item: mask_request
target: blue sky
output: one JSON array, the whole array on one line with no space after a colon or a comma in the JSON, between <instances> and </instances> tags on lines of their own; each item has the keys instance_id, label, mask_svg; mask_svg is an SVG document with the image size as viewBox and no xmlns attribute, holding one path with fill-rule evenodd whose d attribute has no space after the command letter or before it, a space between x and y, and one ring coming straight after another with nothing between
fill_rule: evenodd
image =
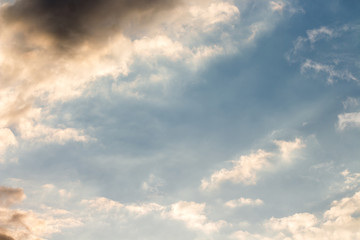
<instances>
[{"instance_id":1,"label":"blue sky","mask_svg":"<svg viewBox=\"0 0 360 240\"><path fill-rule=\"evenodd\" d=\"M99 32L96 24L84 41L70 41L68 48L58 48L59 40L42 28L40 21L25 21L27 15L23 14L15 22L8 17L13 6L24 6L33 0L1 1L0 68L0 181L0 239L50 239L126 239L257 240L314 239L349 240L360 239L360 151L359 147L360 129L360 25L358 1L230 0L208 0L184 1L163 11L153 11L149 19L148 12L129 13L119 29L99 31L107 37L92 34Z\"/></svg>"}]
</instances>

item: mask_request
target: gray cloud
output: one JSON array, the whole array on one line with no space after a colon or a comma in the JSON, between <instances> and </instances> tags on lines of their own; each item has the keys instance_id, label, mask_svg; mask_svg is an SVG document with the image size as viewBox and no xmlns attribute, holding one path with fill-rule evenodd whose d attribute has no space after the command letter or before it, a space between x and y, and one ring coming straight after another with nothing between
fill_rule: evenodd
<instances>
[{"instance_id":1,"label":"gray cloud","mask_svg":"<svg viewBox=\"0 0 360 240\"><path fill-rule=\"evenodd\" d=\"M3 234L0 233L0 240L13 240L15 239L7 235Z\"/></svg>"},{"instance_id":2,"label":"gray cloud","mask_svg":"<svg viewBox=\"0 0 360 240\"><path fill-rule=\"evenodd\" d=\"M13 210L9 208L13 204L21 201L26 197L22 189L18 188L12 188L8 187L0 186L0 214L2 217L0 220L0 240L14 240L17 235L17 232L21 232L23 236L27 236L30 230L23 222L23 218L25 218L27 214L25 212L21 212L17 210ZM20 231L15 232L13 231L14 227Z\"/></svg>"},{"instance_id":3,"label":"gray cloud","mask_svg":"<svg viewBox=\"0 0 360 240\"><path fill-rule=\"evenodd\" d=\"M12 188L1 186L0 187L0 207L8 207L14 204L15 203L22 201L25 197L25 195L22 189L16 188Z\"/></svg>"},{"instance_id":4,"label":"gray cloud","mask_svg":"<svg viewBox=\"0 0 360 240\"><path fill-rule=\"evenodd\" d=\"M159 14L176 6L181 1L179 0L91 0L19 0L4 7L1 14L4 22L8 25L17 25L22 28L22 32L18 37L19 39L28 34L39 34L49 39L55 47L63 52L67 50L73 50L75 47L85 43L101 43L116 33L126 30L133 31L157 18Z\"/></svg>"},{"instance_id":5,"label":"gray cloud","mask_svg":"<svg viewBox=\"0 0 360 240\"><path fill-rule=\"evenodd\" d=\"M1 187L0 188L0 240L27 240L32 239L43 240L42 236L49 236L54 233L61 231L61 228L66 227L75 227L82 224L80 220L72 217L67 211L60 209L55 209L47 208L45 212L39 213L31 210L13 209L11 205L24 199L25 195L22 189L17 188ZM55 215L57 219L53 219Z\"/></svg>"}]
</instances>

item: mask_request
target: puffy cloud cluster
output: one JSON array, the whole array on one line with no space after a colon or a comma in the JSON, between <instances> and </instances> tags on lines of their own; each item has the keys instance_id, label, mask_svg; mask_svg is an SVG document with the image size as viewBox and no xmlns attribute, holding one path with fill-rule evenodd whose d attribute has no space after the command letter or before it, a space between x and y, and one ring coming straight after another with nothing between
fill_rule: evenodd
<instances>
[{"instance_id":1,"label":"puffy cloud cluster","mask_svg":"<svg viewBox=\"0 0 360 240\"><path fill-rule=\"evenodd\" d=\"M358 214L360 213L360 192L356 192L352 197L344 198L339 201L334 201L331 208L324 213L322 219L319 219L312 214L308 213L296 214L292 216L278 219L274 218L270 219L268 224L272 229L281 231L285 230L284 234L295 240L300 239L318 240L325 239L331 240L342 239L346 240L357 239L360 237L360 232L359 228L360 224L360 219Z\"/></svg>"},{"instance_id":2,"label":"puffy cloud cluster","mask_svg":"<svg viewBox=\"0 0 360 240\"><path fill-rule=\"evenodd\" d=\"M278 218L273 217L265 222L266 233L262 234L255 234L244 231L237 231L231 236L235 239L242 240L248 239L255 240L266 240L270 239L279 240L299 240L303 239L314 240L336 240L341 239L348 240L359 239L360 235L360 219L359 215L360 211L360 192L356 192L353 196L344 198L338 201L333 201L329 210L325 211L322 217L318 217L311 213L297 213L288 217Z\"/></svg>"}]
</instances>

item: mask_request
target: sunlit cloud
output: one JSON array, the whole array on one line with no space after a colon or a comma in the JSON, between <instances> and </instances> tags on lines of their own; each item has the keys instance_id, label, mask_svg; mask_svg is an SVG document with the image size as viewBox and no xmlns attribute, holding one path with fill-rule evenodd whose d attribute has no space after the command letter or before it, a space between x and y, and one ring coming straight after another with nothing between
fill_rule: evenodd
<instances>
[{"instance_id":1,"label":"sunlit cloud","mask_svg":"<svg viewBox=\"0 0 360 240\"><path fill-rule=\"evenodd\" d=\"M61 231L64 228L70 228L82 226L81 220L72 216L70 212L60 209L53 209L49 207L43 209L44 213L38 213L28 210L12 209L13 204L18 204L25 199L25 195L22 189L18 189L6 187L0 187L0 226L1 224L0 235L0 239L32 240L43 239Z\"/></svg>"},{"instance_id":2,"label":"sunlit cloud","mask_svg":"<svg viewBox=\"0 0 360 240\"><path fill-rule=\"evenodd\" d=\"M222 226L226 225L226 222L221 220L216 222L209 221L204 213L205 207L205 203L201 203L189 202L181 201L171 205L171 209L169 215L171 218L185 222L186 226L191 229L197 229L207 233L217 232Z\"/></svg>"},{"instance_id":3,"label":"sunlit cloud","mask_svg":"<svg viewBox=\"0 0 360 240\"><path fill-rule=\"evenodd\" d=\"M232 208L247 206L259 206L264 204L264 202L260 199L243 198L239 198L239 199L227 201L225 204L225 206Z\"/></svg>"},{"instance_id":4,"label":"sunlit cloud","mask_svg":"<svg viewBox=\"0 0 360 240\"><path fill-rule=\"evenodd\" d=\"M258 178L258 173L269 170L277 165L281 163L281 161L276 162L270 161L273 158L282 159L286 162L291 162L291 159L295 156L291 155L297 150L305 147L305 145L300 138L296 138L294 142L290 141L276 140L274 142L278 147L280 151L280 155L278 152L268 152L261 149L258 150L254 153L247 155L240 156L238 160L232 160L233 167L229 169L223 168L218 171L216 171L211 175L209 179L202 179L200 188L203 190L209 190L218 188L221 184L228 181L236 184L241 183L247 185L256 185Z\"/></svg>"},{"instance_id":5,"label":"sunlit cloud","mask_svg":"<svg viewBox=\"0 0 360 240\"><path fill-rule=\"evenodd\" d=\"M82 200L82 204L95 210L99 213L104 213L116 216L120 218L127 219L127 221L132 221L131 218L136 218L151 214L157 215L165 220L172 220L184 222L187 228L191 230L198 230L206 234L219 231L222 227L226 225L225 221L221 220L214 222L210 221L205 214L205 210L206 204L193 202L181 201L175 203L167 206L161 205L154 202L144 203L135 203L123 204L103 197L90 200Z\"/></svg>"}]
</instances>

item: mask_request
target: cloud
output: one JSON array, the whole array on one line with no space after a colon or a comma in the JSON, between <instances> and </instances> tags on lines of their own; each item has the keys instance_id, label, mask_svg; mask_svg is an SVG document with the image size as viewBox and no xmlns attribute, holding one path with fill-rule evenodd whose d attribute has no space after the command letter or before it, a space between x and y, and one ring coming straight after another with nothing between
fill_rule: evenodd
<instances>
[{"instance_id":1,"label":"cloud","mask_svg":"<svg viewBox=\"0 0 360 240\"><path fill-rule=\"evenodd\" d=\"M156 19L158 14L175 7L181 1L173 0L157 0L149 2L139 0L135 1L123 0L119 1L113 0L106 0L102 1L92 0L88 1L84 0L73 1L67 0L59 0L48 2L45 0L20 0L12 4L5 5L2 10L1 14L4 22L9 26L15 26L21 29L23 36L28 37L30 33L39 35L61 54L74 51L85 44L101 44L113 35L126 30L129 31L133 28L138 28Z\"/></svg>"},{"instance_id":2,"label":"cloud","mask_svg":"<svg viewBox=\"0 0 360 240\"><path fill-rule=\"evenodd\" d=\"M127 213L132 215L133 216L141 216L156 212L161 212L165 211L166 207L153 202L147 203L139 203L141 204L134 203L124 204L107 198L101 197L98 198L90 200L82 200L81 203L86 206L97 211L97 212L106 213L117 212L117 214L122 213L123 215Z\"/></svg>"},{"instance_id":3,"label":"cloud","mask_svg":"<svg viewBox=\"0 0 360 240\"><path fill-rule=\"evenodd\" d=\"M3 234L0 233L0 240L13 240L15 239L7 235Z\"/></svg>"},{"instance_id":4,"label":"cloud","mask_svg":"<svg viewBox=\"0 0 360 240\"><path fill-rule=\"evenodd\" d=\"M329 84L333 84L335 80L339 79L344 80L358 81L358 80L352 73L347 70L336 70L334 65L330 65L322 64L308 59L302 64L301 68L301 72L304 73L309 70L313 70L318 73L322 72L328 75L327 81Z\"/></svg>"},{"instance_id":5,"label":"cloud","mask_svg":"<svg viewBox=\"0 0 360 240\"><path fill-rule=\"evenodd\" d=\"M218 23L227 22L233 18L233 17L237 16L241 13L240 12L238 8L232 4L228 2L213 2L206 8L204 8L200 6L194 6L190 8L190 12L193 17L194 18L202 22L202 27L206 29L204 30L206 31L210 30L214 25Z\"/></svg>"},{"instance_id":6,"label":"cloud","mask_svg":"<svg viewBox=\"0 0 360 240\"><path fill-rule=\"evenodd\" d=\"M280 151L280 155L278 152L268 152L260 149L256 152L249 155L240 156L238 160L232 160L233 167L229 169L223 168L215 172L211 175L209 180L205 179L202 179L201 184L201 190L209 190L213 189L218 188L221 183L229 181L233 183L242 183L246 185L255 185L257 181L257 173L268 170L272 168L281 163L281 161L273 162L269 162L270 158L274 158L281 159L289 163L294 156L294 151L305 147L305 145L300 138L296 138L294 142L290 141L275 140L274 142L278 147Z\"/></svg>"},{"instance_id":7,"label":"cloud","mask_svg":"<svg viewBox=\"0 0 360 240\"><path fill-rule=\"evenodd\" d=\"M89 142L92 138L84 134L83 131L71 128L67 128L63 129L49 127L42 124L38 124L33 121L22 121L18 128L20 130L21 136L23 140L31 140L35 141L48 143L55 142L61 144L63 144L68 141L83 142Z\"/></svg>"},{"instance_id":8,"label":"cloud","mask_svg":"<svg viewBox=\"0 0 360 240\"><path fill-rule=\"evenodd\" d=\"M1 118L0 127L15 129L18 133L17 138L34 141L63 143L70 140L84 142L90 140L82 131L71 128L58 128L45 125L50 110L55 102L68 100L80 96L88 83L94 81L96 77L128 72L129 56L126 45L131 42L121 35L125 28L137 29L148 24L157 18L158 14L176 6L176 1L154 1L150 3L129 1L54 1L50 3L42 0L21 0L1 5L0 11L1 25L0 43L0 76L2 80L0 87L0 114ZM32 106L36 100L38 107ZM126 26L131 22L135 26ZM8 146L2 146L1 150Z\"/></svg>"},{"instance_id":9,"label":"cloud","mask_svg":"<svg viewBox=\"0 0 360 240\"><path fill-rule=\"evenodd\" d=\"M171 205L171 209L168 215L171 218L185 222L186 226L191 229L195 229L200 230L206 233L218 232L220 228L224 226L226 222L221 220L216 222L210 222L204 213L205 203L199 203L191 202L181 201Z\"/></svg>"},{"instance_id":10,"label":"cloud","mask_svg":"<svg viewBox=\"0 0 360 240\"><path fill-rule=\"evenodd\" d=\"M18 203L25 199L25 195L22 189L5 187L0 187L0 239L9 240L9 239L24 240L39 240L43 237L49 236L55 233L60 232L62 228L75 227L82 225L82 223L79 219L75 218L68 212L63 210L47 208L44 214L36 213L32 211L28 211L10 208L13 204Z\"/></svg>"},{"instance_id":11,"label":"cloud","mask_svg":"<svg viewBox=\"0 0 360 240\"><path fill-rule=\"evenodd\" d=\"M282 157L284 160L285 161L290 161L292 158L292 154L297 150L305 147L305 145L300 138L296 138L295 141L291 142L292 141L275 140L274 143L279 147Z\"/></svg>"},{"instance_id":12,"label":"cloud","mask_svg":"<svg viewBox=\"0 0 360 240\"><path fill-rule=\"evenodd\" d=\"M334 30L323 26L317 29L313 29L309 30L306 31L308 39L311 43L314 43L319 40L323 38L331 38L335 36L336 35Z\"/></svg>"},{"instance_id":13,"label":"cloud","mask_svg":"<svg viewBox=\"0 0 360 240\"><path fill-rule=\"evenodd\" d=\"M239 199L227 201L225 204L225 206L232 208L247 206L259 206L264 204L264 202L260 199L243 198L239 198Z\"/></svg>"},{"instance_id":14,"label":"cloud","mask_svg":"<svg viewBox=\"0 0 360 240\"><path fill-rule=\"evenodd\" d=\"M139 216L148 214L148 213L161 211L165 209L165 207L156 203L146 203L142 204L130 204L125 206L125 209L131 213Z\"/></svg>"},{"instance_id":15,"label":"cloud","mask_svg":"<svg viewBox=\"0 0 360 240\"><path fill-rule=\"evenodd\" d=\"M141 188L149 197L157 197L162 195L164 193L159 189L165 185L165 180L161 179L163 178L158 177L151 173L147 180L142 183Z\"/></svg>"},{"instance_id":16,"label":"cloud","mask_svg":"<svg viewBox=\"0 0 360 240\"><path fill-rule=\"evenodd\" d=\"M155 215L159 216L163 219L181 221L185 223L186 227L192 230L198 230L206 234L208 234L219 231L226 223L221 220L215 222L209 221L205 213L206 204L193 202L181 201L175 203L167 206L153 202L145 203L135 203L123 204L103 197L90 200L82 200L81 203L96 211L101 214L106 214L108 218L114 215L114 217L121 219L126 219L127 222L146 215Z\"/></svg>"},{"instance_id":17,"label":"cloud","mask_svg":"<svg viewBox=\"0 0 360 240\"><path fill-rule=\"evenodd\" d=\"M275 1L270 1L269 4L272 11L281 13L281 14L286 11L287 11L293 14L298 12L303 13L305 12L304 9L298 6L294 6L294 2L292 1L282 0L279 0Z\"/></svg>"},{"instance_id":18,"label":"cloud","mask_svg":"<svg viewBox=\"0 0 360 240\"><path fill-rule=\"evenodd\" d=\"M49 3L44 0L20 0L0 5L0 77L2 81L0 85L0 128L16 130L15 140L20 143L19 139L43 142L56 142L62 144L68 141L86 142L92 139L82 130L64 126L58 127L55 123L48 120L55 105L81 96L91 83L105 76L115 78L128 75L131 66L135 60L144 68L148 67L152 77L143 76L143 81L137 81L127 85L121 82L118 87L114 84L113 90L118 93L139 96L143 96L137 93L139 88L157 87L160 79L169 79L161 73L171 73L166 70L157 73L158 67L157 59L163 57L170 61L182 61L195 69L204 59L212 57L222 52L222 48L202 41L197 44L198 38L194 40L194 36L204 32L201 28L207 24L208 32L217 24L232 20L240 12L235 5L227 2L210 2L196 1L191 3L184 1L170 0L158 0L149 2L124 0L120 1L107 0L103 1L53 1ZM14 140L2 143L1 152L14 144ZM181 36L178 29L186 29Z\"/></svg>"},{"instance_id":19,"label":"cloud","mask_svg":"<svg viewBox=\"0 0 360 240\"><path fill-rule=\"evenodd\" d=\"M231 1L219 0L210 1L160 0L152 1L106 0L54 1L50 3L45 0L4 1L0 8L0 77L2 81L0 85L0 128L8 128L17 133L15 139L20 144L25 141L62 144L69 141L87 142L93 138L87 135L85 129L79 129L56 122L56 113L51 113L55 106L87 94L96 94L91 84L105 77L113 79L111 92L143 100L149 95L159 98L173 79L181 78L194 81L192 77L183 77L183 69L190 74L197 71L207 60L223 54L233 54L249 46L249 37L252 41L264 32L270 31L281 18L268 11L269 1L259 1L255 11L250 1L243 1L235 4ZM252 16L248 21L242 21L241 17L250 11ZM286 1L286 6L291 6L293 1ZM48 121L50 116L54 117L54 121Z\"/></svg>"},{"instance_id":20,"label":"cloud","mask_svg":"<svg viewBox=\"0 0 360 240\"><path fill-rule=\"evenodd\" d=\"M359 62L355 53L348 50L359 46L351 40L358 35L359 30L356 24L350 24L352 23L339 26L324 26L306 31L306 36L299 36L294 43L293 47L286 55L287 60L291 62L300 62L301 66L301 73L316 72L314 73L326 75L327 83L332 84L339 80L344 80L352 82L359 82L358 74L359 72Z\"/></svg>"},{"instance_id":21,"label":"cloud","mask_svg":"<svg viewBox=\"0 0 360 240\"><path fill-rule=\"evenodd\" d=\"M11 130L12 129L6 128L0 128L0 163L4 163L5 162L4 155L8 149L9 148L11 147L15 147L19 144L18 143L15 136Z\"/></svg>"},{"instance_id":22,"label":"cloud","mask_svg":"<svg viewBox=\"0 0 360 240\"><path fill-rule=\"evenodd\" d=\"M314 215L309 213L298 213L288 217L280 218L271 218L266 225L275 231L281 231L284 237L276 239L302 239L317 240L322 239L333 240L342 239L346 240L357 239L360 237L360 232L359 228L360 220L359 216L360 210L360 191L350 197L341 199L340 201L333 201L330 209L323 214L322 218L318 218Z\"/></svg>"},{"instance_id":23,"label":"cloud","mask_svg":"<svg viewBox=\"0 0 360 240\"><path fill-rule=\"evenodd\" d=\"M81 203L86 205L95 210L108 212L111 210L123 208L124 205L118 202L102 197L91 200L82 200Z\"/></svg>"},{"instance_id":24,"label":"cloud","mask_svg":"<svg viewBox=\"0 0 360 240\"><path fill-rule=\"evenodd\" d=\"M262 170L270 164L268 158L274 154L264 151L260 149L255 153L248 155L242 156L237 160L232 161L233 165L232 169L226 169L224 168L212 174L209 181L203 179L201 185L202 190L209 189L218 187L222 183L228 181L235 183L239 183L241 182L247 185L252 185L256 184L257 177L256 173Z\"/></svg>"},{"instance_id":25,"label":"cloud","mask_svg":"<svg viewBox=\"0 0 360 240\"><path fill-rule=\"evenodd\" d=\"M250 233L246 231L238 230L240 231L237 231L231 235L231 239L242 240L273 240L273 238L268 238L263 236L259 234L256 234Z\"/></svg>"},{"instance_id":26,"label":"cloud","mask_svg":"<svg viewBox=\"0 0 360 240\"><path fill-rule=\"evenodd\" d=\"M360 112L354 112L350 113L338 114L338 129L340 130L344 130L347 128L356 127L360 127Z\"/></svg>"},{"instance_id":27,"label":"cloud","mask_svg":"<svg viewBox=\"0 0 360 240\"><path fill-rule=\"evenodd\" d=\"M273 11L282 11L284 7L285 4L283 2L279 1L272 1L270 2L271 8Z\"/></svg>"},{"instance_id":28,"label":"cloud","mask_svg":"<svg viewBox=\"0 0 360 240\"><path fill-rule=\"evenodd\" d=\"M292 233L302 232L313 227L317 224L318 220L317 219L313 214L307 213L298 213L291 216L282 218L271 218L268 223L268 224L272 229L276 231L280 231L285 229Z\"/></svg>"},{"instance_id":29,"label":"cloud","mask_svg":"<svg viewBox=\"0 0 360 240\"><path fill-rule=\"evenodd\" d=\"M305 212L303 213L297 213L290 216L279 218L272 217L264 222L265 232L257 234L240 230L235 232L231 235L233 239L244 240L299 240L303 239L312 240L339 240L337 239L348 240L359 239L360 235L359 225L360 223L360 192L356 192L353 196L344 198L338 201L332 201L331 208L324 212L322 216L318 217L314 214Z\"/></svg>"},{"instance_id":30,"label":"cloud","mask_svg":"<svg viewBox=\"0 0 360 240\"><path fill-rule=\"evenodd\" d=\"M360 173L352 173L347 169L343 171L342 170L341 175L345 178L345 182L342 184L342 188L345 190L353 190L357 188L360 184Z\"/></svg>"},{"instance_id":31,"label":"cloud","mask_svg":"<svg viewBox=\"0 0 360 240\"><path fill-rule=\"evenodd\" d=\"M22 189L16 188L12 188L1 186L0 187L0 207L8 207L16 203L21 202L24 198L25 200L25 195Z\"/></svg>"},{"instance_id":32,"label":"cloud","mask_svg":"<svg viewBox=\"0 0 360 240\"><path fill-rule=\"evenodd\" d=\"M343 102L344 109L350 109L358 107L360 104L359 99L351 97L349 97L344 101Z\"/></svg>"}]
</instances>

